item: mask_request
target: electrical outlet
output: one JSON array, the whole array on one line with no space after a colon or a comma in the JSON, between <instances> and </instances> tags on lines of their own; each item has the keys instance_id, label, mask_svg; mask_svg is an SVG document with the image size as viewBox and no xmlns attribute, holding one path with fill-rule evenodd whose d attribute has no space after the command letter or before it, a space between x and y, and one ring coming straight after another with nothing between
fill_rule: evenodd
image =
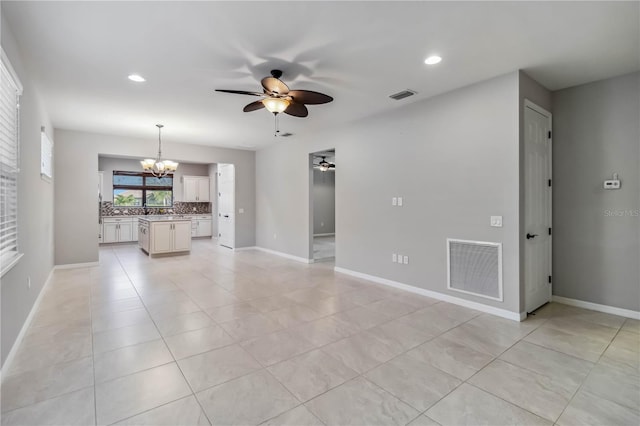
<instances>
[{"instance_id":1,"label":"electrical outlet","mask_svg":"<svg viewBox=\"0 0 640 426\"><path fill-rule=\"evenodd\" d=\"M274 240L275 239L277 239L277 235L275 232L273 235Z\"/></svg>"},{"instance_id":2,"label":"electrical outlet","mask_svg":"<svg viewBox=\"0 0 640 426\"><path fill-rule=\"evenodd\" d=\"M491 226L494 227L502 227L502 216L491 216L490 221Z\"/></svg>"},{"instance_id":3,"label":"electrical outlet","mask_svg":"<svg viewBox=\"0 0 640 426\"><path fill-rule=\"evenodd\" d=\"M324 222L321 222L320 225L322 227L324 227Z\"/></svg>"},{"instance_id":4,"label":"electrical outlet","mask_svg":"<svg viewBox=\"0 0 640 426\"><path fill-rule=\"evenodd\" d=\"M409 263L409 257L407 256L403 256L403 264L405 264L405 265Z\"/></svg>"},{"instance_id":5,"label":"electrical outlet","mask_svg":"<svg viewBox=\"0 0 640 426\"><path fill-rule=\"evenodd\" d=\"M29 275L27 278L27 284L29 290L31 287L31 279Z\"/></svg>"},{"instance_id":6,"label":"electrical outlet","mask_svg":"<svg viewBox=\"0 0 640 426\"><path fill-rule=\"evenodd\" d=\"M403 197L398 197L397 201L397 205L399 206L403 206Z\"/></svg>"},{"instance_id":7,"label":"electrical outlet","mask_svg":"<svg viewBox=\"0 0 640 426\"><path fill-rule=\"evenodd\" d=\"M392 262L395 263L397 262L397 254L393 253L392 256Z\"/></svg>"},{"instance_id":8,"label":"electrical outlet","mask_svg":"<svg viewBox=\"0 0 640 426\"><path fill-rule=\"evenodd\" d=\"M243 214L244 212L244 208L239 208L239 214Z\"/></svg>"}]
</instances>

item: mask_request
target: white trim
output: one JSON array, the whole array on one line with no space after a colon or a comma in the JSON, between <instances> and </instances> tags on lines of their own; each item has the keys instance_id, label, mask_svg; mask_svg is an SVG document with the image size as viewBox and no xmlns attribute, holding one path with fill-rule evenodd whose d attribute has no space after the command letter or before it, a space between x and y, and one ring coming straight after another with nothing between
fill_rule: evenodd
<instances>
[{"instance_id":1,"label":"white trim","mask_svg":"<svg viewBox=\"0 0 640 426\"><path fill-rule=\"evenodd\" d=\"M7 372L12 363L18 349L39 307L39 305L46 290L51 281L53 274L55 268L52 268L31 309L26 319L23 324L21 329L10 350L4 363L1 367L0 374L0 383L4 380L5 376L1 374L3 369L6 373Z\"/></svg>"},{"instance_id":2,"label":"white trim","mask_svg":"<svg viewBox=\"0 0 640 426\"><path fill-rule=\"evenodd\" d=\"M376 276L366 274L339 267L334 267L335 271L341 273L368 280L377 283L385 285L428 297L466 307L515 321L523 321L527 316L526 312L513 312L503 309L490 306L434 291L424 289Z\"/></svg>"},{"instance_id":3,"label":"white trim","mask_svg":"<svg viewBox=\"0 0 640 426\"><path fill-rule=\"evenodd\" d=\"M244 247L238 247L231 250L235 251L242 251L255 250L259 249L255 246L248 246Z\"/></svg>"},{"instance_id":4,"label":"white trim","mask_svg":"<svg viewBox=\"0 0 640 426\"><path fill-rule=\"evenodd\" d=\"M552 116L551 112L550 112L543 108L526 98L524 100L524 106L529 108L545 116L551 120Z\"/></svg>"},{"instance_id":5,"label":"white trim","mask_svg":"<svg viewBox=\"0 0 640 426\"><path fill-rule=\"evenodd\" d=\"M335 233L322 233L318 234L313 234L314 237L329 236L335 236Z\"/></svg>"},{"instance_id":6,"label":"white trim","mask_svg":"<svg viewBox=\"0 0 640 426\"><path fill-rule=\"evenodd\" d=\"M1 59L4 65L11 76L17 88L18 96L22 95L23 91L23 87L17 74L12 66L10 61L3 48L0 47L1 55Z\"/></svg>"},{"instance_id":7,"label":"white trim","mask_svg":"<svg viewBox=\"0 0 640 426\"><path fill-rule=\"evenodd\" d=\"M313 259L309 259L292 255L286 253L273 250L258 246L251 247L244 247L239 250L250 250L252 249L265 252L285 258L299 262L308 264L313 263Z\"/></svg>"},{"instance_id":8,"label":"white trim","mask_svg":"<svg viewBox=\"0 0 640 426\"><path fill-rule=\"evenodd\" d=\"M64 264L59 265L55 265L54 269L58 270L63 269L69 269L86 268L90 267L99 266L99 262L86 262L86 263Z\"/></svg>"},{"instance_id":9,"label":"white trim","mask_svg":"<svg viewBox=\"0 0 640 426\"><path fill-rule=\"evenodd\" d=\"M502 253L502 243L467 240L447 238L447 289L458 292L472 295L498 301L503 302L503 276ZM474 292L451 287L451 280L450 273L451 269L450 260L450 253L451 249L450 244L452 242L463 243L477 245L494 247L498 247L498 267L499 293L498 297L489 296Z\"/></svg>"},{"instance_id":10,"label":"white trim","mask_svg":"<svg viewBox=\"0 0 640 426\"><path fill-rule=\"evenodd\" d=\"M19 253L18 251L6 264L3 260L0 273L0 277L4 276L11 269L15 266L24 255L24 253Z\"/></svg>"},{"instance_id":11,"label":"white trim","mask_svg":"<svg viewBox=\"0 0 640 426\"><path fill-rule=\"evenodd\" d=\"M574 299L553 295L551 300L555 302L577 307L583 308L619 316L640 320L640 311L636 311L605 305Z\"/></svg>"}]
</instances>

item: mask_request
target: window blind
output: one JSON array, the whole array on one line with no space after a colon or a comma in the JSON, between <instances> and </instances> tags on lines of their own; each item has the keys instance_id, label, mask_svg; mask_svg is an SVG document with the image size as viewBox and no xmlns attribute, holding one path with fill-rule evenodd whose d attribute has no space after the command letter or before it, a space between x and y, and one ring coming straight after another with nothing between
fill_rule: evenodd
<instances>
[{"instance_id":1,"label":"window blind","mask_svg":"<svg viewBox=\"0 0 640 426\"><path fill-rule=\"evenodd\" d=\"M3 273L11 267L19 257L18 244L18 184L19 162L19 97L21 93L21 86L3 52L0 63L0 266Z\"/></svg>"}]
</instances>

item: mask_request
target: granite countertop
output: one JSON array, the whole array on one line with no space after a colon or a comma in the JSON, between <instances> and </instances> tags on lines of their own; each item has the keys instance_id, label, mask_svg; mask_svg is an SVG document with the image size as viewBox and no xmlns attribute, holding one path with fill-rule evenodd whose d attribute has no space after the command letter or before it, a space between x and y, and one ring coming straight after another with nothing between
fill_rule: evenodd
<instances>
[{"instance_id":1,"label":"granite countertop","mask_svg":"<svg viewBox=\"0 0 640 426\"><path fill-rule=\"evenodd\" d=\"M190 217L186 217L181 215L150 215L146 216L139 216L138 219L149 222L153 222L174 221L172 222L181 221L191 221Z\"/></svg>"},{"instance_id":2,"label":"granite countertop","mask_svg":"<svg viewBox=\"0 0 640 426\"><path fill-rule=\"evenodd\" d=\"M203 217L209 217L213 216L213 213L199 213L195 214L178 214L156 215L106 215L101 218L133 218L133 219L149 217L159 218L166 217L182 218Z\"/></svg>"}]
</instances>

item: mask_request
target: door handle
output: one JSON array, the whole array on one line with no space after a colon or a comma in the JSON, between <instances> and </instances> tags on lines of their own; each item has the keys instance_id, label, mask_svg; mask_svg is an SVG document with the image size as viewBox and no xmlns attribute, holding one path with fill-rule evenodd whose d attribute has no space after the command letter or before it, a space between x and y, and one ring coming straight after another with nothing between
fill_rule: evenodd
<instances>
[{"instance_id":1,"label":"door handle","mask_svg":"<svg viewBox=\"0 0 640 426\"><path fill-rule=\"evenodd\" d=\"M229 218L229 215L224 215L225 218Z\"/></svg>"},{"instance_id":2,"label":"door handle","mask_svg":"<svg viewBox=\"0 0 640 426\"><path fill-rule=\"evenodd\" d=\"M539 235L537 234L531 234L527 233L526 236L527 239L532 239L536 237L537 236Z\"/></svg>"}]
</instances>

